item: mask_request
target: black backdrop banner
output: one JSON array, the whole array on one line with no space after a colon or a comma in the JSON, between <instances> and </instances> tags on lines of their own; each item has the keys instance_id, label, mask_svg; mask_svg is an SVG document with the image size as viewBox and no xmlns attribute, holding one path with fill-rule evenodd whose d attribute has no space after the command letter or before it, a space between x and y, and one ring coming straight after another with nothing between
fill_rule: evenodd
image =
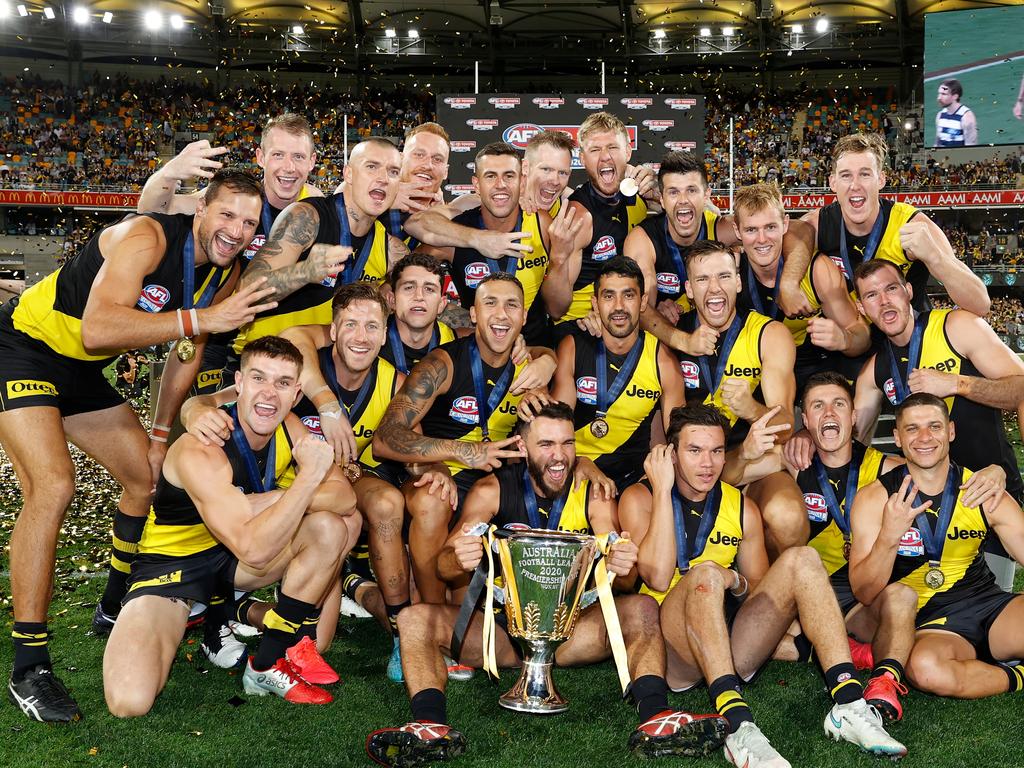
<instances>
[{"instance_id":1,"label":"black backdrop banner","mask_svg":"<svg viewBox=\"0 0 1024 768\"><path fill-rule=\"evenodd\" d=\"M544 129L566 131L575 141L580 124L590 115L598 111L609 111L626 123L633 149L631 164L647 163L657 169L661 157L670 150L692 151L702 158L704 150L704 97L695 95L649 94L594 95L590 94L459 94L439 95L437 103L437 119L450 135L452 148L446 192L460 194L472 191L473 160L479 149L491 142L506 141L523 150L531 136ZM586 179L578 156L574 153L571 186L577 186Z\"/></svg>"}]
</instances>

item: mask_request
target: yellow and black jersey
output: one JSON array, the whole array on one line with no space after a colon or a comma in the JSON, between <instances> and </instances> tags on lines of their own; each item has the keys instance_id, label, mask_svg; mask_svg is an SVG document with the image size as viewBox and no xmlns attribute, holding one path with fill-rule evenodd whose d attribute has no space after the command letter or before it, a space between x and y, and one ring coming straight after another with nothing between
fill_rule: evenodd
<instances>
[{"instance_id":1,"label":"yellow and black jersey","mask_svg":"<svg viewBox=\"0 0 1024 768\"><path fill-rule=\"evenodd\" d=\"M139 554L173 557L188 557L220 545L203 521L194 503L185 490L169 483L161 472L152 504L139 545ZM272 455L275 488L289 485L288 477L294 478L295 469L292 457L292 442L283 423L278 426L271 440L261 449L253 452L257 470L262 479L267 473L267 463ZM261 488L255 487L242 454L234 437L225 442L223 449L232 470L232 484L247 494L262 492ZM236 425L237 432L242 429Z\"/></svg>"},{"instance_id":2,"label":"yellow and black jersey","mask_svg":"<svg viewBox=\"0 0 1024 768\"><path fill-rule=\"evenodd\" d=\"M431 338L426 347L418 348L410 347L403 342L396 326L395 319L393 315L388 319L387 330L387 337L379 355L398 370L407 375L413 366L421 360L431 351L438 346L453 341L456 337L454 330L444 323L436 320Z\"/></svg>"},{"instance_id":3,"label":"yellow and black jersey","mask_svg":"<svg viewBox=\"0 0 1024 768\"><path fill-rule=\"evenodd\" d=\"M655 268L657 284L657 299L655 305L666 299L674 301L687 313L692 307L685 291L686 274L685 263L686 254L692 245L679 245L672 239L668 229L666 214L663 213L646 219L639 225L645 232L651 241L655 251ZM701 226L694 241L717 239L718 215L711 211L703 210Z\"/></svg>"},{"instance_id":4,"label":"yellow and black jersey","mask_svg":"<svg viewBox=\"0 0 1024 768\"><path fill-rule=\"evenodd\" d=\"M404 224L411 215L410 212L397 209L392 209L378 218L383 225L388 234L403 242L412 253L421 244L419 240L410 235L404 228Z\"/></svg>"},{"instance_id":5,"label":"yellow and black jersey","mask_svg":"<svg viewBox=\"0 0 1024 768\"><path fill-rule=\"evenodd\" d=\"M927 496L919 493L917 504L931 499L932 506L918 517L899 542L889 584L898 581L912 587L918 595L918 609L932 611L941 606L971 599L973 595L985 594L995 587L995 580L985 561L982 544L990 530L984 511L980 508L965 507L961 502L961 492L957 492L955 506L946 531L936 531L936 535L942 534L942 547L939 565L944 580L941 586L934 588L925 583L925 577L930 568L929 559L921 529L921 525L928 525L930 531L935 531L941 512L941 496ZM897 491L908 471L905 465L894 469L878 478L890 496ZM960 486L974 473L951 463L955 483L958 477Z\"/></svg>"},{"instance_id":6,"label":"yellow and black jersey","mask_svg":"<svg viewBox=\"0 0 1024 768\"><path fill-rule=\"evenodd\" d=\"M5 305L3 311L10 312L14 328L43 343L60 355L82 361L109 360L126 350L109 350L96 354L86 351L82 342L82 318L95 279L104 262L99 243L102 229L70 261ZM155 270L143 279L141 292L135 306L139 310L152 313L173 312L183 306L186 251L193 253L195 248L192 234L194 217L190 215L169 215L150 213L144 215L158 223L163 230L166 242L165 255ZM196 307L207 306L217 291L231 276L233 267L222 268L207 263L195 266L192 305Z\"/></svg>"},{"instance_id":7,"label":"yellow and black jersey","mask_svg":"<svg viewBox=\"0 0 1024 768\"><path fill-rule=\"evenodd\" d=\"M505 272L518 278L524 288L524 306L527 312L525 324L522 331L528 345L550 345L550 322L543 300L537 301L547 270L549 257L541 232L538 213L524 214L520 211L517 225L512 231L530 233L521 242L529 245L533 250L518 257L506 257L499 260L491 259L470 248L455 248L451 268L451 276L463 307L467 309L473 306L477 287L484 278L495 272ZM454 223L471 228L486 230L480 209L474 209L460 214L453 219Z\"/></svg>"},{"instance_id":8,"label":"yellow and black jersey","mask_svg":"<svg viewBox=\"0 0 1024 768\"><path fill-rule=\"evenodd\" d=\"M475 334L446 343L440 347L452 360L452 381L447 391L436 395L434 402L420 422L423 434L428 437L478 443L485 437L480 426L480 412L472 369L474 355L479 361L483 377L483 389L485 396L490 396L501 381L505 394L491 412L487 421L489 440L496 441L507 438L515 425L518 404L523 396L509 394L508 386L520 374L526 363L516 366L510 360L505 368L493 368L479 358ZM455 461L446 461L453 478L471 469L465 465Z\"/></svg>"},{"instance_id":9,"label":"yellow and black jersey","mask_svg":"<svg viewBox=\"0 0 1024 768\"><path fill-rule=\"evenodd\" d=\"M914 289L914 303L921 310L929 307L925 286L928 276L927 268L923 263L911 261L901 248L899 229L917 215L920 211L907 204L880 197L880 232L877 247L869 254L872 235L853 235L846 230L838 201L819 210L817 229L817 250L826 254L836 263L844 277L851 295L855 292L853 273L859 263L874 258L885 260L896 265ZM846 259L842 258L844 239L846 244Z\"/></svg>"},{"instance_id":10,"label":"yellow and black jersey","mask_svg":"<svg viewBox=\"0 0 1024 768\"><path fill-rule=\"evenodd\" d=\"M810 526L809 545L817 551L832 578L833 586L840 585L850 592L847 557L844 551L845 537L836 518L836 512L828 502L827 493L823 493L816 466L812 466L798 473L796 480L803 496L804 503ZM856 488L854 492L878 479L886 456L875 449L854 441L852 463L835 468L821 465L844 521L852 510L845 505L851 465L857 465Z\"/></svg>"},{"instance_id":11,"label":"yellow and black jersey","mask_svg":"<svg viewBox=\"0 0 1024 768\"><path fill-rule=\"evenodd\" d=\"M381 463L374 457L372 451L372 437L397 389L397 371L390 363L379 357L371 365L361 386L355 390L344 389L338 382L332 345L318 349L318 357L321 371L327 384L345 411L351 425L356 443L356 454L360 463L368 467L376 467ZM304 395L292 410L300 419L310 433L323 439L323 433L320 427L320 415L313 403Z\"/></svg>"},{"instance_id":12,"label":"yellow and black jersey","mask_svg":"<svg viewBox=\"0 0 1024 768\"><path fill-rule=\"evenodd\" d=\"M321 283L304 285L279 301L278 306L262 314L242 329L236 338L233 349L239 355L246 343L267 335L276 335L289 328L301 325L326 325L332 321L331 303L338 284L362 281L376 283L384 278L388 265L387 234L383 224L377 219L366 236L351 236L352 253L338 277L326 277ZM316 209L319 216L319 227L313 244L343 244L341 216L344 212L344 198L340 193L326 197L312 197L302 201ZM299 255L299 262L308 259L311 248Z\"/></svg>"},{"instance_id":13,"label":"yellow and black jersey","mask_svg":"<svg viewBox=\"0 0 1024 768\"><path fill-rule=\"evenodd\" d=\"M493 472L499 484L500 503L498 511L491 522L499 528L513 530L521 530L533 527L548 529L551 523L550 514L559 514L555 530L583 534L592 534L589 518L589 481L584 481L577 489L573 480L569 479L568 488L560 499L551 499L536 495L531 485L529 490L536 502L540 525L532 525L528 509L527 486L530 482L524 463L507 463Z\"/></svg>"},{"instance_id":14,"label":"yellow and black jersey","mask_svg":"<svg viewBox=\"0 0 1024 768\"><path fill-rule=\"evenodd\" d=\"M926 368L956 375L984 377L968 358L953 347L945 328L951 310L932 310L918 314L915 319L915 333L921 337L919 359L908 365L909 346L897 347L887 338L877 346L874 361L874 377L876 385L893 405L899 404L909 392L906 384L909 368ZM1003 427L1001 411L959 396L945 398L950 417L957 427L956 439L950 443L950 459L960 465L977 471L991 464L999 464L1006 472L1007 491L1019 502L1024 494L1019 468Z\"/></svg>"},{"instance_id":15,"label":"yellow and black jersey","mask_svg":"<svg viewBox=\"0 0 1024 768\"><path fill-rule=\"evenodd\" d=\"M674 490L673 495L676 514L676 527L680 524L678 517L682 516L685 526L686 540L694 550L698 545L701 525L705 515L714 515L714 521L708 524L707 537L702 550L690 553L689 568L708 561L713 562L724 568L733 568L743 536L743 495L738 489L721 481L706 499L699 502L689 500ZM660 603L684 575L677 567L671 581L669 589L664 592L657 592L642 584L640 590L641 594L650 594ZM707 509L707 498L711 498L715 504L713 509ZM680 538L677 534L677 548Z\"/></svg>"},{"instance_id":16,"label":"yellow and black jersey","mask_svg":"<svg viewBox=\"0 0 1024 768\"><path fill-rule=\"evenodd\" d=\"M627 197L617 194L611 198L606 198L594 189L591 182L587 181L572 194L569 202L577 202L590 212L593 222L593 233L591 241L583 250L581 270L573 286L573 294L570 308L560 322L573 321L590 314L594 282L603 263L622 253L625 239L631 229L645 220L647 213L646 203L637 195Z\"/></svg>"},{"instance_id":17,"label":"yellow and black jersey","mask_svg":"<svg viewBox=\"0 0 1024 768\"><path fill-rule=\"evenodd\" d=\"M741 313L737 310L734 322L739 329L725 362L721 363L720 352L731 336L729 331L723 332L719 338L720 345L715 355L697 356L679 353L680 363L687 394L687 402L703 402L714 406L726 416L734 428L730 433L729 445L733 446L743 441L749 426L745 422L738 424L738 418L723 401L720 387L725 378L738 378L746 380L755 396L760 387L762 368L762 362L760 342L765 328L772 320L756 312ZM680 322L681 327L692 333L700 322L695 311L683 317ZM710 380L718 375L721 368L721 375L717 381Z\"/></svg>"},{"instance_id":18,"label":"yellow and black jersey","mask_svg":"<svg viewBox=\"0 0 1024 768\"><path fill-rule=\"evenodd\" d=\"M574 375L576 391L575 422L577 455L592 459L602 471L623 488L629 480L635 481L643 471L643 462L650 448L652 420L661 400L662 390L658 365L659 340L651 334L641 331L637 341L641 348L632 374L624 384L620 395L609 405L604 420L608 426L607 434L597 438L591 428L598 411L598 383L597 372L599 339L583 332L575 333ZM629 354L614 354L606 352L606 389L610 389L628 360Z\"/></svg>"}]
</instances>

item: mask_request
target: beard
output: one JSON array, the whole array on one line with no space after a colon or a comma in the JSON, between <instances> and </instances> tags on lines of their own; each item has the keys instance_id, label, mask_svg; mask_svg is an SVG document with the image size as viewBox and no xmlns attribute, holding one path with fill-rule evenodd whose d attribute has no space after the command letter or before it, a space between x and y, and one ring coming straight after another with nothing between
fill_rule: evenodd
<instances>
[{"instance_id":1,"label":"beard","mask_svg":"<svg viewBox=\"0 0 1024 768\"><path fill-rule=\"evenodd\" d=\"M528 472L535 483L542 491L545 498L550 499L555 499L560 497L573 481L574 474L577 462L575 459L570 466L567 462L565 478L561 486L553 489L548 483L545 473L545 469L547 465L542 466L536 463L527 455L526 461Z\"/></svg>"}]
</instances>

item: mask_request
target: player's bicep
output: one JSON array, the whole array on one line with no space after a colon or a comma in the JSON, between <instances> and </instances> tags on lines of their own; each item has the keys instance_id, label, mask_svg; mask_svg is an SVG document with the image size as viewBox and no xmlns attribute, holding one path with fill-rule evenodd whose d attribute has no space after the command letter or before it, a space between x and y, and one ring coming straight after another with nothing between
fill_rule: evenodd
<instances>
[{"instance_id":1,"label":"player's bicep","mask_svg":"<svg viewBox=\"0 0 1024 768\"><path fill-rule=\"evenodd\" d=\"M162 229L153 220L146 217L139 217L118 225L101 236L100 245L104 258L89 293L85 312L96 311L108 306L134 307L140 297L144 277L155 270L163 258L166 245Z\"/></svg>"},{"instance_id":2,"label":"player's bicep","mask_svg":"<svg viewBox=\"0 0 1024 768\"><path fill-rule=\"evenodd\" d=\"M574 376L575 360L575 339L570 335L564 338L559 344L557 352L557 365L551 388L552 396L557 400L574 408L576 403L576 389Z\"/></svg>"},{"instance_id":3,"label":"player's bicep","mask_svg":"<svg viewBox=\"0 0 1024 768\"><path fill-rule=\"evenodd\" d=\"M419 423L423 416L430 408L438 395L447 391L451 383L452 371L451 359L444 350L434 349L425 358L415 365L390 404L381 423L399 424L410 428Z\"/></svg>"},{"instance_id":4,"label":"player's bicep","mask_svg":"<svg viewBox=\"0 0 1024 768\"><path fill-rule=\"evenodd\" d=\"M254 258L247 272L246 277L251 273L259 276L260 271L273 270L294 264L298 261L301 253L312 246L319 231L320 221L319 211L311 205L303 202L296 202L291 204L281 212L275 220L267 239Z\"/></svg>"},{"instance_id":5,"label":"player's bicep","mask_svg":"<svg viewBox=\"0 0 1024 768\"><path fill-rule=\"evenodd\" d=\"M739 571L750 581L756 583L763 578L769 567L764 537L762 516L758 505L748 497L744 496L743 501L743 531L737 554L737 563Z\"/></svg>"},{"instance_id":6,"label":"player's bicep","mask_svg":"<svg viewBox=\"0 0 1024 768\"><path fill-rule=\"evenodd\" d=\"M794 373L795 361L795 345L789 331L782 323L773 321L766 329L761 341L762 370L761 381L762 393L765 405L770 408L779 405L786 409L792 409L795 400L796 386Z\"/></svg>"}]
</instances>

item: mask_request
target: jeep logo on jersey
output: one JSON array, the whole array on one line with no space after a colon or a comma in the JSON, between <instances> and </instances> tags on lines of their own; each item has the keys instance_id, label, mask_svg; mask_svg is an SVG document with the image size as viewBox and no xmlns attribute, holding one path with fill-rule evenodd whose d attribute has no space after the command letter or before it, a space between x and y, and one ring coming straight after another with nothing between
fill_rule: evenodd
<instances>
[{"instance_id":1,"label":"jeep logo on jersey","mask_svg":"<svg viewBox=\"0 0 1024 768\"><path fill-rule=\"evenodd\" d=\"M643 125L652 131L659 132L663 132L675 126L675 120L659 120L651 119L642 121Z\"/></svg>"},{"instance_id":2,"label":"jeep logo on jersey","mask_svg":"<svg viewBox=\"0 0 1024 768\"><path fill-rule=\"evenodd\" d=\"M608 105L608 99L601 97L581 97L576 100L578 104L585 109L592 110L604 108Z\"/></svg>"},{"instance_id":3,"label":"jeep logo on jersey","mask_svg":"<svg viewBox=\"0 0 1024 768\"><path fill-rule=\"evenodd\" d=\"M595 261L605 261L610 259L617 254L617 250L614 238L609 235L604 235L596 242L593 248L592 256Z\"/></svg>"},{"instance_id":4,"label":"jeep logo on jersey","mask_svg":"<svg viewBox=\"0 0 1024 768\"><path fill-rule=\"evenodd\" d=\"M688 110L696 105L696 99L678 98L666 98L663 102L673 110Z\"/></svg>"},{"instance_id":5,"label":"jeep logo on jersey","mask_svg":"<svg viewBox=\"0 0 1024 768\"><path fill-rule=\"evenodd\" d=\"M657 274L657 282L658 288L662 293L680 294L680 280L679 276L671 272L661 272Z\"/></svg>"},{"instance_id":6,"label":"jeep logo on jersey","mask_svg":"<svg viewBox=\"0 0 1024 768\"><path fill-rule=\"evenodd\" d=\"M250 260L254 257L265 243L267 237L263 234L256 234L253 238L247 248L242 252L245 259Z\"/></svg>"},{"instance_id":7,"label":"jeep logo on jersey","mask_svg":"<svg viewBox=\"0 0 1024 768\"><path fill-rule=\"evenodd\" d=\"M470 425L477 425L479 421L477 402L475 396L463 396L454 400L449 413L450 418L460 423Z\"/></svg>"},{"instance_id":8,"label":"jeep logo on jersey","mask_svg":"<svg viewBox=\"0 0 1024 768\"><path fill-rule=\"evenodd\" d=\"M564 99L559 97L536 97L531 101L541 109L556 109L564 104Z\"/></svg>"},{"instance_id":9,"label":"jeep logo on jersey","mask_svg":"<svg viewBox=\"0 0 1024 768\"><path fill-rule=\"evenodd\" d=\"M443 102L453 109L467 109L476 105L476 97L446 97Z\"/></svg>"},{"instance_id":10,"label":"jeep logo on jersey","mask_svg":"<svg viewBox=\"0 0 1024 768\"><path fill-rule=\"evenodd\" d=\"M477 141L467 140L465 141L452 141L450 144L450 151L456 153L469 152L477 147Z\"/></svg>"},{"instance_id":11,"label":"jeep logo on jersey","mask_svg":"<svg viewBox=\"0 0 1024 768\"><path fill-rule=\"evenodd\" d=\"M485 262L473 262L466 266L464 272L466 285L470 288L476 288L483 279L490 275L490 268Z\"/></svg>"},{"instance_id":12,"label":"jeep logo on jersey","mask_svg":"<svg viewBox=\"0 0 1024 768\"><path fill-rule=\"evenodd\" d=\"M323 433L321 429L319 415L302 416L301 421L311 435L313 435L321 439L324 439Z\"/></svg>"},{"instance_id":13,"label":"jeep logo on jersey","mask_svg":"<svg viewBox=\"0 0 1024 768\"><path fill-rule=\"evenodd\" d=\"M912 527L903 534L898 545L897 555L909 557L920 556L924 556L924 547L922 538L918 529Z\"/></svg>"},{"instance_id":14,"label":"jeep logo on jersey","mask_svg":"<svg viewBox=\"0 0 1024 768\"><path fill-rule=\"evenodd\" d=\"M700 387L699 372L699 368L696 362L689 360L680 360L681 371L684 378L685 388L696 389Z\"/></svg>"},{"instance_id":15,"label":"jeep logo on jersey","mask_svg":"<svg viewBox=\"0 0 1024 768\"><path fill-rule=\"evenodd\" d=\"M520 149L524 149L531 138L538 133L542 132L543 128L535 124L529 123L518 123L506 128L503 134L503 140L508 143Z\"/></svg>"},{"instance_id":16,"label":"jeep logo on jersey","mask_svg":"<svg viewBox=\"0 0 1024 768\"><path fill-rule=\"evenodd\" d=\"M491 105L498 109L511 109L517 107L520 103L520 99L517 97L492 97L487 100Z\"/></svg>"},{"instance_id":17,"label":"jeep logo on jersey","mask_svg":"<svg viewBox=\"0 0 1024 768\"><path fill-rule=\"evenodd\" d=\"M696 146L696 142L690 141L668 141L663 144L668 149L674 151L681 151L690 152L694 150Z\"/></svg>"},{"instance_id":18,"label":"jeep logo on jersey","mask_svg":"<svg viewBox=\"0 0 1024 768\"><path fill-rule=\"evenodd\" d=\"M581 376L576 381L576 385L577 399L582 403L589 405L597 405L597 382L595 376Z\"/></svg>"},{"instance_id":19,"label":"jeep logo on jersey","mask_svg":"<svg viewBox=\"0 0 1024 768\"><path fill-rule=\"evenodd\" d=\"M620 99L620 103L629 109L634 110L642 110L653 104L653 99L644 97L628 97Z\"/></svg>"},{"instance_id":20,"label":"jeep logo on jersey","mask_svg":"<svg viewBox=\"0 0 1024 768\"><path fill-rule=\"evenodd\" d=\"M803 497L806 510L809 520L813 522L825 522L828 518L828 514L826 502L822 495L815 493L805 493Z\"/></svg>"},{"instance_id":21,"label":"jeep logo on jersey","mask_svg":"<svg viewBox=\"0 0 1024 768\"><path fill-rule=\"evenodd\" d=\"M499 121L496 119L468 119L466 122L467 125L478 131L488 131L499 126Z\"/></svg>"},{"instance_id":22,"label":"jeep logo on jersey","mask_svg":"<svg viewBox=\"0 0 1024 768\"><path fill-rule=\"evenodd\" d=\"M883 385L884 393L888 399L893 405L897 405L896 391L894 382L892 378L888 378Z\"/></svg>"},{"instance_id":23,"label":"jeep logo on jersey","mask_svg":"<svg viewBox=\"0 0 1024 768\"><path fill-rule=\"evenodd\" d=\"M137 306L145 311L154 313L160 312L170 299L170 290L160 285L152 284L144 286L137 302Z\"/></svg>"}]
</instances>

